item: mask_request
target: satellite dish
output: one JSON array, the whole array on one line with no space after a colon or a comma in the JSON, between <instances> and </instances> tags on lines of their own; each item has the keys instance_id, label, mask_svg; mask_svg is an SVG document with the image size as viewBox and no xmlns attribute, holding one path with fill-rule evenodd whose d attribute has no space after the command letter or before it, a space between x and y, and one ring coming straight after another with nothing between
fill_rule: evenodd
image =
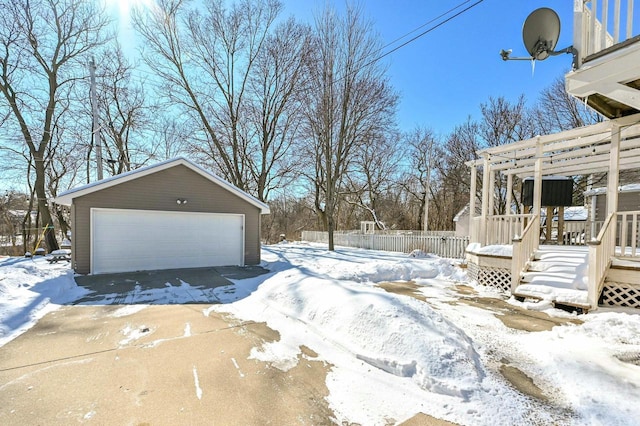
<instances>
[{"instance_id":1,"label":"satellite dish","mask_svg":"<svg viewBox=\"0 0 640 426\"><path fill-rule=\"evenodd\" d=\"M543 60L553 54L560 35L560 20L556 12L549 8L544 7L533 11L525 20L522 31L524 44L527 51L533 59L539 60Z\"/></svg>"},{"instance_id":2,"label":"satellite dish","mask_svg":"<svg viewBox=\"0 0 640 426\"><path fill-rule=\"evenodd\" d=\"M527 61L543 60L551 56L559 55L564 53L573 55L573 69L577 69L579 65L577 50L572 46L556 51L554 50L558 41L560 33L560 20L557 14L554 10L545 7L533 11L525 20L522 31L524 44L527 51L530 57L511 57L511 50L501 50L500 55L503 61L516 60L529 60Z\"/></svg>"}]
</instances>

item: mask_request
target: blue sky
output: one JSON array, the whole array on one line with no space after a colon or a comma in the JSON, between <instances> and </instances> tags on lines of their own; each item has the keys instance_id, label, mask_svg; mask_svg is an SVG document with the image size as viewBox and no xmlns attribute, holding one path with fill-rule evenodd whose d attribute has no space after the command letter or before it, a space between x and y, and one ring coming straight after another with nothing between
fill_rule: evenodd
<instances>
[{"instance_id":1,"label":"blue sky","mask_svg":"<svg viewBox=\"0 0 640 426\"><path fill-rule=\"evenodd\" d=\"M393 85L402 95L397 116L401 130L410 130L417 125L429 127L444 136L469 116L476 118L480 115L479 105L491 97L503 96L514 101L523 93L529 103L535 103L538 93L571 69L571 55L560 55L535 64L534 74L530 61L502 61L499 55L500 49L513 49L512 56L527 56L522 41L522 26L529 13L540 7L550 7L558 13L562 28L557 50L572 45L573 19L573 0L538 1L526 0L485 0L472 9L383 59L389 65L388 74ZM382 38L384 44L396 39L466 0L421 1L417 0L367 0L360 3ZM320 11L326 2L311 0L284 0L286 15L292 15L301 21L312 22L314 12ZM331 2L341 9L344 5L344 1ZM458 10L474 4L471 0Z\"/></svg>"}]
</instances>

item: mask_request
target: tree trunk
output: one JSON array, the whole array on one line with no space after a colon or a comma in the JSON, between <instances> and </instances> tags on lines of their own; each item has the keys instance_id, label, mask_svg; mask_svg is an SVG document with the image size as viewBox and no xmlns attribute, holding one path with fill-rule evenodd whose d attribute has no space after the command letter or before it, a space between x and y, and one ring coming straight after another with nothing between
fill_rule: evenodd
<instances>
[{"instance_id":1,"label":"tree trunk","mask_svg":"<svg viewBox=\"0 0 640 426\"><path fill-rule=\"evenodd\" d=\"M335 229L333 214L329 215L328 215L327 219L328 239L328 249L329 251L333 251L335 250L334 243L334 227Z\"/></svg>"},{"instance_id":2,"label":"tree trunk","mask_svg":"<svg viewBox=\"0 0 640 426\"><path fill-rule=\"evenodd\" d=\"M37 203L40 215L41 223L45 229L44 240L49 252L59 249L55 234L54 224L52 218L47 201L47 197L45 189L45 171L43 157L34 157L35 161L36 178L34 188L37 199Z\"/></svg>"}]
</instances>

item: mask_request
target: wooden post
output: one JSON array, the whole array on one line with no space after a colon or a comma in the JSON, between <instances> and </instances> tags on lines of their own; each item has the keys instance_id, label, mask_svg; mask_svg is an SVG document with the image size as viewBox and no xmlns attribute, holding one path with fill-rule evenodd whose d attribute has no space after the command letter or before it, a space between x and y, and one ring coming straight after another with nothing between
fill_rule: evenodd
<instances>
[{"instance_id":1,"label":"wooden post","mask_svg":"<svg viewBox=\"0 0 640 426\"><path fill-rule=\"evenodd\" d=\"M617 211L618 205L619 168L620 140L620 133L621 129L620 126L614 123L611 128L611 139L610 148L608 181L607 190L607 216L612 213Z\"/></svg>"},{"instance_id":2,"label":"wooden post","mask_svg":"<svg viewBox=\"0 0 640 426\"><path fill-rule=\"evenodd\" d=\"M620 151L620 139L621 127L617 124L612 122L611 131L611 138L609 158L609 167L607 191L607 215L617 212L618 206L619 169ZM613 256L615 253L616 242L614 237L610 247L606 247L607 255ZM614 227L613 233L617 236L617 220L615 217L611 225Z\"/></svg>"},{"instance_id":3,"label":"wooden post","mask_svg":"<svg viewBox=\"0 0 640 426\"><path fill-rule=\"evenodd\" d=\"M558 237L558 244L564 245L564 217L565 207L563 206L559 206L558 209L558 224L557 229Z\"/></svg>"},{"instance_id":4,"label":"wooden post","mask_svg":"<svg viewBox=\"0 0 640 426\"><path fill-rule=\"evenodd\" d=\"M488 154L485 154L483 160L483 168L482 191L482 211L481 216L482 218L480 226L481 228L479 240L482 246L486 245L487 239L487 219L489 208L489 190L490 186L489 182L491 173L490 172L490 168Z\"/></svg>"},{"instance_id":5,"label":"wooden post","mask_svg":"<svg viewBox=\"0 0 640 426\"><path fill-rule=\"evenodd\" d=\"M495 178L496 174L494 170L490 172L489 195L489 199L488 214L491 215L495 215Z\"/></svg>"},{"instance_id":6,"label":"wooden post","mask_svg":"<svg viewBox=\"0 0 640 426\"><path fill-rule=\"evenodd\" d=\"M511 203L512 205L512 195L513 179L513 175L508 173L507 178L507 188L505 208L505 214L510 215L512 212Z\"/></svg>"},{"instance_id":7,"label":"wooden post","mask_svg":"<svg viewBox=\"0 0 640 426\"><path fill-rule=\"evenodd\" d=\"M540 137L538 135L536 143L536 159L534 169L534 179L533 202L533 214L540 216L542 207L541 203L542 193L542 166L543 162L542 153L542 145L540 141ZM534 249L538 250L539 244L539 238L536 240ZM539 236L539 230L538 233Z\"/></svg>"},{"instance_id":8,"label":"wooden post","mask_svg":"<svg viewBox=\"0 0 640 426\"><path fill-rule=\"evenodd\" d=\"M471 167L470 197L469 208L469 235L474 239L474 235L478 235L477 231L475 227L474 219L476 211L476 202L477 180L477 167L474 161ZM479 241L470 241L474 243Z\"/></svg>"},{"instance_id":9,"label":"wooden post","mask_svg":"<svg viewBox=\"0 0 640 426\"><path fill-rule=\"evenodd\" d=\"M546 207L546 211L545 238L544 243L549 243L551 240L552 227L553 219L553 207L548 206Z\"/></svg>"},{"instance_id":10,"label":"wooden post","mask_svg":"<svg viewBox=\"0 0 640 426\"><path fill-rule=\"evenodd\" d=\"M583 27L583 8L586 7L582 1L574 1L573 18L573 45L577 52L577 56L576 63L574 63L574 67L577 68L581 66L583 56L587 56L583 50L586 44L584 39L583 41Z\"/></svg>"}]
</instances>

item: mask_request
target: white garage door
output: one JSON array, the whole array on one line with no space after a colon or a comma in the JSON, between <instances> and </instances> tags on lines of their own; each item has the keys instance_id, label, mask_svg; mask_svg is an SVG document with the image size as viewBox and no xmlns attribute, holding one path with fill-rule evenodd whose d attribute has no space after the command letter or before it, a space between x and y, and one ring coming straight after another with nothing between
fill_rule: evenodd
<instances>
[{"instance_id":1,"label":"white garage door","mask_svg":"<svg viewBox=\"0 0 640 426\"><path fill-rule=\"evenodd\" d=\"M131 271L233 265L244 265L244 215L133 210L103 209L96 209L91 210L92 273L125 272Z\"/></svg>"}]
</instances>

